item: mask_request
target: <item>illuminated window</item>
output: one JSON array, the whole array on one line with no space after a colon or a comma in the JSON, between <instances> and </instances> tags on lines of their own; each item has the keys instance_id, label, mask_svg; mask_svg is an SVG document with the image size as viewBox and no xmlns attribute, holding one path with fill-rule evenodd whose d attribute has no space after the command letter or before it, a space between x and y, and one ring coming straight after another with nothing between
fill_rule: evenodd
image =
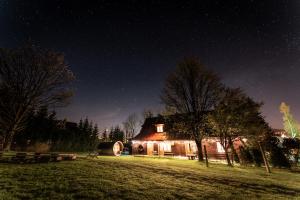
<instances>
[{"instance_id":1,"label":"illuminated window","mask_svg":"<svg viewBox=\"0 0 300 200\"><path fill-rule=\"evenodd\" d=\"M172 151L171 148L171 143L165 142L163 144L164 151L167 152L171 152Z\"/></svg>"},{"instance_id":2,"label":"illuminated window","mask_svg":"<svg viewBox=\"0 0 300 200\"><path fill-rule=\"evenodd\" d=\"M220 153L224 153L225 151L221 144L219 143L221 142L217 142L217 152Z\"/></svg>"},{"instance_id":3,"label":"illuminated window","mask_svg":"<svg viewBox=\"0 0 300 200\"><path fill-rule=\"evenodd\" d=\"M157 130L157 132L163 132L163 126L165 125L161 124L157 124L156 126Z\"/></svg>"},{"instance_id":4,"label":"illuminated window","mask_svg":"<svg viewBox=\"0 0 300 200\"><path fill-rule=\"evenodd\" d=\"M194 153L197 152L197 147L195 142L189 142L189 151Z\"/></svg>"}]
</instances>

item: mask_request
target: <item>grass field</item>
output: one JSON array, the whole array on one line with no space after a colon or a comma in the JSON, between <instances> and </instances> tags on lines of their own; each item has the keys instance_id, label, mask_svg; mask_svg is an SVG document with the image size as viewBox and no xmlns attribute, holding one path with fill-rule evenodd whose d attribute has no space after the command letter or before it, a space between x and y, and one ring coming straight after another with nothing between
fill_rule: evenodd
<instances>
[{"instance_id":1,"label":"grass field","mask_svg":"<svg viewBox=\"0 0 300 200\"><path fill-rule=\"evenodd\" d=\"M196 161L151 158L129 157L100 157L97 159L80 159L76 161L44 164L0 164L0 199L113 199L153 199L157 200L164 199L259 199L300 199L300 173L292 173L285 170L273 170L273 174L267 174L263 168L259 169L255 168L242 168L238 167L230 168L224 165L216 164L212 165L208 168Z\"/></svg>"}]
</instances>

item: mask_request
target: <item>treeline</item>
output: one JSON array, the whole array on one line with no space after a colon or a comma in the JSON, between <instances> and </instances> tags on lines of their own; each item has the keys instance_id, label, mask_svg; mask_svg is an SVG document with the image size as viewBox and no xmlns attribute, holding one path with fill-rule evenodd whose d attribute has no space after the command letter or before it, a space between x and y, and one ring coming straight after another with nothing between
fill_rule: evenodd
<instances>
[{"instance_id":1,"label":"treeline","mask_svg":"<svg viewBox=\"0 0 300 200\"><path fill-rule=\"evenodd\" d=\"M99 142L98 134L98 129L97 124L93 124L93 122L88 120L88 117L84 120L80 120L78 124L73 122L69 122L66 120L56 120L56 112L48 112L48 107L41 107L38 111L30 113L27 120L25 129L19 133L14 136L13 142L12 149L16 150L29 151L91 151L95 150L97 145Z\"/></svg>"},{"instance_id":2,"label":"treeline","mask_svg":"<svg viewBox=\"0 0 300 200\"><path fill-rule=\"evenodd\" d=\"M125 135L124 131L119 127L121 126L114 126L116 127L111 127L110 130L104 130L104 131L100 136L100 141L103 142L107 142L120 141L124 142L125 140Z\"/></svg>"}]
</instances>

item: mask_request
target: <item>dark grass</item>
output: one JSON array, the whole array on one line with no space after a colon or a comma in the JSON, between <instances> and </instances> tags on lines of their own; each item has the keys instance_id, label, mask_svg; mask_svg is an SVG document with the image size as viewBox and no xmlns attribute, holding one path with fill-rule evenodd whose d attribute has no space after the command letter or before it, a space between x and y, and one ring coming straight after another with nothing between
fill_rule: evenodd
<instances>
[{"instance_id":1,"label":"dark grass","mask_svg":"<svg viewBox=\"0 0 300 200\"><path fill-rule=\"evenodd\" d=\"M209 168L195 161L167 159L141 158L129 157L100 157L97 159L85 159L81 158L77 161L43 164L0 164L0 199L117 199L204 199L300 199L300 174L290 172L286 170L273 170L273 174L267 174L263 168L246 168L238 167L230 168L224 165L218 164L211 164Z\"/></svg>"}]
</instances>

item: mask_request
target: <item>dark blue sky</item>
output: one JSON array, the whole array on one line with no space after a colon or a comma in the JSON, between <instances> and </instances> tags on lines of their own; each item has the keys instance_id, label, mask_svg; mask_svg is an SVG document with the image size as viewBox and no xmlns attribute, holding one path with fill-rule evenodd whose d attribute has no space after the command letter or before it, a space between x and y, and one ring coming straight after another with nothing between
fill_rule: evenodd
<instances>
[{"instance_id":1,"label":"dark blue sky","mask_svg":"<svg viewBox=\"0 0 300 200\"><path fill-rule=\"evenodd\" d=\"M74 84L76 91L71 105L58 111L60 116L76 121L87 116L103 128L120 123L132 112L140 113L144 109L158 110L162 108L159 97L165 78L183 56L198 56L209 68L214 69L228 86L239 87L245 90L247 94L256 100L264 102L263 113L273 128L282 127L281 116L278 109L280 102L284 101L291 106L291 110L296 118L300 119L300 80L300 2L296 0L263 1L259 0L229 1L119 1L29 1L0 0L0 46L5 47L15 47L30 39L42 47L54 49L65 53L67 61L77 78Z\"/></svg>"}]
</instances>

